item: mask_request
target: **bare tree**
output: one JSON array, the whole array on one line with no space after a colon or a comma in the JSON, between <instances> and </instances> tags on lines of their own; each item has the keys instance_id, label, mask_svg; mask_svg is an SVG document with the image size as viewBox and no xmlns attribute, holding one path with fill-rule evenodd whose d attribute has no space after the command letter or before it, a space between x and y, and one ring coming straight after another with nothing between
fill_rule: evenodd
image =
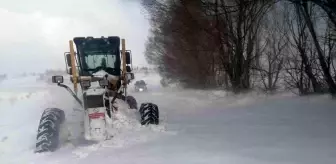
<instances>
[{"instance_id":1,"label":"bare tree","mask_svg":"<svg viewBox=\"0 0 336 164\"><path fill-rule=\"evenodd\" d=\"M209 24L208 20L203 16L201 3L198 1L179 0L181 1L171 1L166 3L160 2L153 3L154 5L148 11L152 12L151 16L152 20L152 34L148 40L146 53L147 59L152 63L160 66L159 69L163 76L168 77L183 84L188 87L194 87L199 88L212 87L214 83L210 83L209 81L214 81L215 73L215 60L213 57L216 52L215 45L212 38L204 30Z\"/></svg>"},{"instance_id":2,"label":"bare tree","mask_svg":"<svg viewBox=\"0 0 336 164\"><path fill-rule=\"evenodd\" d=\"M331 9L336 6L334 1L328 0L282 0L281 4L285 2L290 2L286 11L269 12L270 7L277 8L280 3L274 4L279 0L155 0L149 1L143 0L143 5L150 14L151 32L146 45L146 59L152 64L156 65L162 76L168 81L179 82L188 87L197 88L206 88L224 85L236 92L246 91L253 87L252 82L258 76L265 89L271 91L275 91L281 81L285 81L290 88L298 88L301 94L314 93L322 93L326 85L332 95L336 95L335 55L336 11ZM324 11L326 20L330 25L324 37L318 34L315 25L317 15L316 11ZM287 13L284 17L281 13ZM318 6L320 10L313 7Z\"/></svg>"},{"instance_id":3,"label":"bare tree","mask_svg":"<svg viewBox=\"0 0 336 164\"><path fill-rule=\"evenodd\" d=\"M318 40L315 28L314 28L313 24L309 10L309 4L306 2L302 2L304 3L296 3L297 8L298 12L301 12L304 17L305 20L310 33L318 55L318 59L320 63L321 68L323 72L326 83L328 84L330 93L334 96L336 96L336 84L329 69L328 70L328 65L325 59L324 53Z\"/></svg>"},{"instance_id":4,"label":"bare tree","mask_svg":"<svg viewBox=\"0 0 336 164\"><path fill-rule=\"evenodd\" d=\"M325 52L326 56L326 57L328 68L331 72L331 73L335 80L336 81L336 45L336 40L334 32L334 31L329 23L327 29L326 27L325 35L323 39L323 51Z\"/></svg>"},{"instance_id":5,"label":"bare tree","mask_svg":"<svg viewBox=\"0 0 336 164\"><path fill-rule=\"evenodd\" d=\"M263 46L260 51L261 55L259 64L254 68L258 70L261 77L261 81L263 85L264 90L268 91L273 92L278 88L277 83L278 83L283 66L284 60L284 53L287 47L286 35L287 33L284 24L283 14L281 14L281 10L274 6L271 11L267 15L265 18L261 34L263 35Z\"/></svg>"},{"instance_id":6,"label":"bare tree","mask_svg":"<svg viewBox=\"0 0 336 164\"><path fill-rule=\"evenodd\" d=\"M305 4L309 3L309 2L314 4L320 7L327 15L329 19L334 26L333 26L335 29L336 25L336 1L334 0L287 0L296 4Z\"/></svg>"},{"instance_id":7,"label":"bare tree","mask_svg":"<svg viewBox=\"0 0 336 164\"><path fill-rule=\"evenodd\" d=\"M234 91L238 92L249 89L251 87L250 83L251 77L251 66L255 58L255 45L260 25L262 18L270 6L270 2L259 1L237 0L236 1L230 0L216 0L212 2L207 1L203 2L204 6L210 6L206 13L210 16L212 16L215 23L213 27L216 32L214 36L216 38L218 47L220 61L229 77L232 86Z\"/></svg>"},{"instance_id":8,"label":"bare tree","mask_svg":"<svg viewBox=\"0 0 336 164\"><path fill-rule=\"evenodd\" d=\"M287 36L288 41L291 45L293 49L292 50L293 53L299 55L302 61L301 60L302 66L295 68L304 71L307 76L310 80L312 85L313 91L311 92L319 92L321 91L321 87L316 77L313 72L314 63L311 62L313 57L308 55L309 51L309 34L306 22L305 22L301 13L296 10L294 6L286 6L287 8L286 23L288 27L290 32ZM303 85L302 81L300 81L300 85L295 85L302 88L300 89L305 91L308 92L309 88L302 89ZM289 12L291 8L293 12ZM289 69L293 71L294 68ZM303 77L304 76L300 74L300 76L302 76Z\"/></svg>"}]
</instances>

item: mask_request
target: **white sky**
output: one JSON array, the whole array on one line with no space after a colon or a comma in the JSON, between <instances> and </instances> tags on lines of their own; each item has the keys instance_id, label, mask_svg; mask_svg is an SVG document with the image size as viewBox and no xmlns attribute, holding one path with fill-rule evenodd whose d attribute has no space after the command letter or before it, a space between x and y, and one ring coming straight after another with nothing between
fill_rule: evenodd
<instances>
[{"instance_id":1,"label":"white sky","mask_svg":"<svg viewBox=\"0 0 336 164\"><path fill-rule=\"evenodd\" d=\"M146 65L144 54L144 44L147 38L149 25L143 14L140 6L136 1L130 2L130 0L59 0L55 1L47 0L0 0L0 73L9 72L15 73L24 72L42 72L48 68L65 68L63 53L69 50L68 45L68 41L74 37L79 36L92 36L96 37L105 36L119 36L126 39L126 48L132 50L133 58L133 64L138 65Z\"/></svg>"}]
</instances>

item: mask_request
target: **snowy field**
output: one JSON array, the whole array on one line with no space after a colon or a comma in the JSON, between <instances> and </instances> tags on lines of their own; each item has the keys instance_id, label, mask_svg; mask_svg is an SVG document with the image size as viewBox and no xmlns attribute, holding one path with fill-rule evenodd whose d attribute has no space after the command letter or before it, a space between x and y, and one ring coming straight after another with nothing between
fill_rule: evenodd
<instances>
[{"instance_id":1,"label":"snowy field","mask_svg":"<svg viewBox=\"0 0 336 164\"><path fill-rule=\"evenodd\" d=\"M75 102L66 90L42 81L36 81L36 77L15 78L0 82L0 164L7 164L105 164L117 163L122 164L181 164L197 163L208 164L336 164L336 102L329 100L328 96L297 97L290 94L285 94L268 97L256 94L233 96L221 91L180 90L176 88L160 88L159 78L156 74L146 75L139 73L135 78L144 80L148 83L149 91L141 93L133 93L133 84L128 92L135 97L139 104L148 101L158 104L160 110L161 124L157 126L140 126L139 122L134 118L131 111L123 111L116 115L113 130L115 134L113 139L98 143L88 142L82 138L82 113ZM34 154L37 127L42 111L48 107L58 107L65 110L68 126L71 132L69 140L62 145L60 149L52 153Z\"/></svg>"}]
</instances>

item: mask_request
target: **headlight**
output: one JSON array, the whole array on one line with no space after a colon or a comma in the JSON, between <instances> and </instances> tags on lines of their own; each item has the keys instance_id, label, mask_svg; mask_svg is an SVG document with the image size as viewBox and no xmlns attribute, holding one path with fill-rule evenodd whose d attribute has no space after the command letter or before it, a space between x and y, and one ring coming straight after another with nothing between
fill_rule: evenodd
<instances>
[{"instance_id":1,"label":"headlight","mask_svg":"<svg viewBox=\"0 0 336 164\"><path fill-rule=\"evenodd\" d=\"M99 84L101 87L105 87L108 86L108 80L106 79L101 79L103 80L99 80Z\"/></svg>"},{"instance_id":2,"label":"headlight","mask_svg":"<svg viewBox=\"0 0 336 164\"><path fill-rule=\"evenodd\" d=\"M85 87L90 87L91 85L91 81L89 80L82 80L81 83L82 86Z\"/></svg>"},{"instance_id":3,"label":"headlight","mask_svg":"<svg viewBox=\"0 0 336 164\"><path fill-rule=\"evenodd\" d=\"M140 88L139 91L143 91L143 88Z\"/></svg>"}]
</instances>

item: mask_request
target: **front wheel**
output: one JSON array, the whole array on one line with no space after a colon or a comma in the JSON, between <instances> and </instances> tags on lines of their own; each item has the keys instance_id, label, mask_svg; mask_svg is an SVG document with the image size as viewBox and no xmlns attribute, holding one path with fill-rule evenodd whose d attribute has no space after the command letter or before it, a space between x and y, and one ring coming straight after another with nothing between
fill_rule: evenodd
<instances>
[{"instance_id":1,"label":"front wheel","mask_svg":"<svg viewBox=\"0 0 336 164\"><path fill-rule=\"evenodd\" d=\"M141 118L141 125L155 124L158 125L159 123L159 110L157 105L152 103L142 103L139 110Z\"/></svg>"}]
</instances>

